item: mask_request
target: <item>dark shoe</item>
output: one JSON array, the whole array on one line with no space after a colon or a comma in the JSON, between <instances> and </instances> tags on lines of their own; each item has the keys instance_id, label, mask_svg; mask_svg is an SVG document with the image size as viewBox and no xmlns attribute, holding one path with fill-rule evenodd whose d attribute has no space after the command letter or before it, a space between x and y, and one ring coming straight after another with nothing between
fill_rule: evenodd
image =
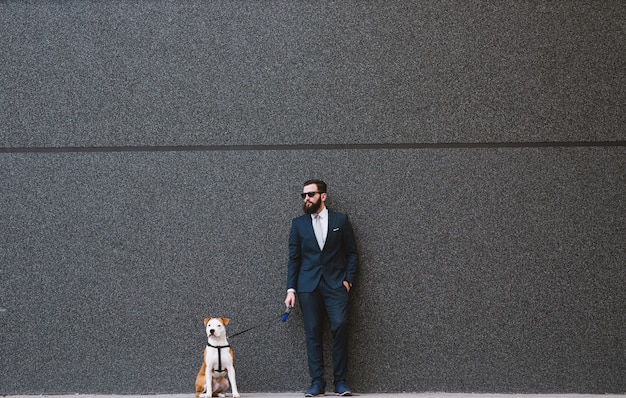
<instances>
[{"instance_id":1,"label":"dark shoe","mask_svg":"<svg viewBox=\"0 0 626 398\"><path fill-rule=\"evenodd\" d=\"M313 383L309 389L305 392L304 396L307 397L324 396L325 394L325 386L319 383Z\"/></svg>"},{"instance_id":2,"label":"dark shoe","mask_svg":"<svg viewBox=\"0 0 626 398\"><path fill-rule=\"evenodd\" d=\"M346 382L341 381L343 382L338 382L336 385L335 392L340 396L350 396L353 394L352 393Z\"/></svg>"}]
</instances>

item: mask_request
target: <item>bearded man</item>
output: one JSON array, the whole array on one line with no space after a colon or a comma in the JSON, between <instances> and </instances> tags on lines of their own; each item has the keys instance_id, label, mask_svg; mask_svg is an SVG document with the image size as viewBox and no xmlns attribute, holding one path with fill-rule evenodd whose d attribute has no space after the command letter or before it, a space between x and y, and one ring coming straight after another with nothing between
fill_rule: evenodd
<instances>
[{"instance_id":1,"label":"bearded man","mask_svg":"<svg viewBox=\"0 0 626 398\"><path fill-rule=\"evenodd\" d=\"M325 205L327 197L327 184L320 180L309 180L304 183L302 193L304 215L293 219L289 239L289 248L286 307L295 307L297 294L304 322L309 371L312 381L311 386L305 393L306 398L325 394L326 382L323 357L323 333L324 317L328 317L332 338L333 370L335 392L341 396L347 396L352 394L346 380L348 363L348 301L358 267L358 254L352 227L347 215L328 210Z\"/></svg>"}]
</instances>

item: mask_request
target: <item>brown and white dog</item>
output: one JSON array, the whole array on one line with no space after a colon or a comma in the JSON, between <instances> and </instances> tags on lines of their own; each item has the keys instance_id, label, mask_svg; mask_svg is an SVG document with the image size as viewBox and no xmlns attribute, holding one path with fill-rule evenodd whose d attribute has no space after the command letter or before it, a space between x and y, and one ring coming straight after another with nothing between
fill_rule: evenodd
<instances>
[{"instance_id":1,"label":"brown and white dog","mask_svg":"<svg viewBox=\"0 0 626 398\"><path fill-rule=\"evenodd\" d=\"M195 380L196 398L222 397L226 396L224 392L229 386L229 380L232 387L232 392L233 398L239 398L240 395L237 389L235 375L233 350L228 343L225 327L229 322L229 318L205 318L204 321L208 342L204 352L204 360Z\"/></svg>"}]
</instances>

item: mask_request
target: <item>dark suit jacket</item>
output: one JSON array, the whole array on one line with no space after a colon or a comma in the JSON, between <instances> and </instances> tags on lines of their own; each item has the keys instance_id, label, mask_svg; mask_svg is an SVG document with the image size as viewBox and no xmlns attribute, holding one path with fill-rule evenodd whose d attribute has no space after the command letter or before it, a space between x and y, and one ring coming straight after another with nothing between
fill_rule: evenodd
<instances>
[{"instance_id":1,"label":"dark suit jacket","mask_svg":"<svg viewBox=\"0 0 626 398\"><path fill-rule=\"evenodd\" d=\"M352 227L346 214L328 211L328 232L324 248L320 250L315 236L310 215L305 214L292 220L289 242L289 253L287 289L294 289L298 292L312 292L318 285L322 276L327 284L332 288L339 288L345 280L352 284L357 271L358 255Z\"/></svg>"}]
</instances>

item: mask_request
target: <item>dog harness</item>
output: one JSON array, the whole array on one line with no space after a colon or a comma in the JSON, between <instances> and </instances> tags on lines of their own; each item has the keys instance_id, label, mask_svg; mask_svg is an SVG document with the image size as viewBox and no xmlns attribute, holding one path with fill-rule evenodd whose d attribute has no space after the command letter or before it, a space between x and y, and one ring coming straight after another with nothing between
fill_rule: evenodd
<instances>
[{"instance_id":1,"label":"dog harness","mask_svg":"<svg viewBox=\"0 0 626 398\"><path fill-rule=\"evenodd\" d=\"M230 347L230 345L218 346L214 346L208 343L207 344L208 347L216 348L217 349L218 357L218 369L213 371L217 372L222 373L219 377L223 377L227 372L227 370L223 369L222 368L221 353L221 349Z\"/></svg>"}]
</instances>

